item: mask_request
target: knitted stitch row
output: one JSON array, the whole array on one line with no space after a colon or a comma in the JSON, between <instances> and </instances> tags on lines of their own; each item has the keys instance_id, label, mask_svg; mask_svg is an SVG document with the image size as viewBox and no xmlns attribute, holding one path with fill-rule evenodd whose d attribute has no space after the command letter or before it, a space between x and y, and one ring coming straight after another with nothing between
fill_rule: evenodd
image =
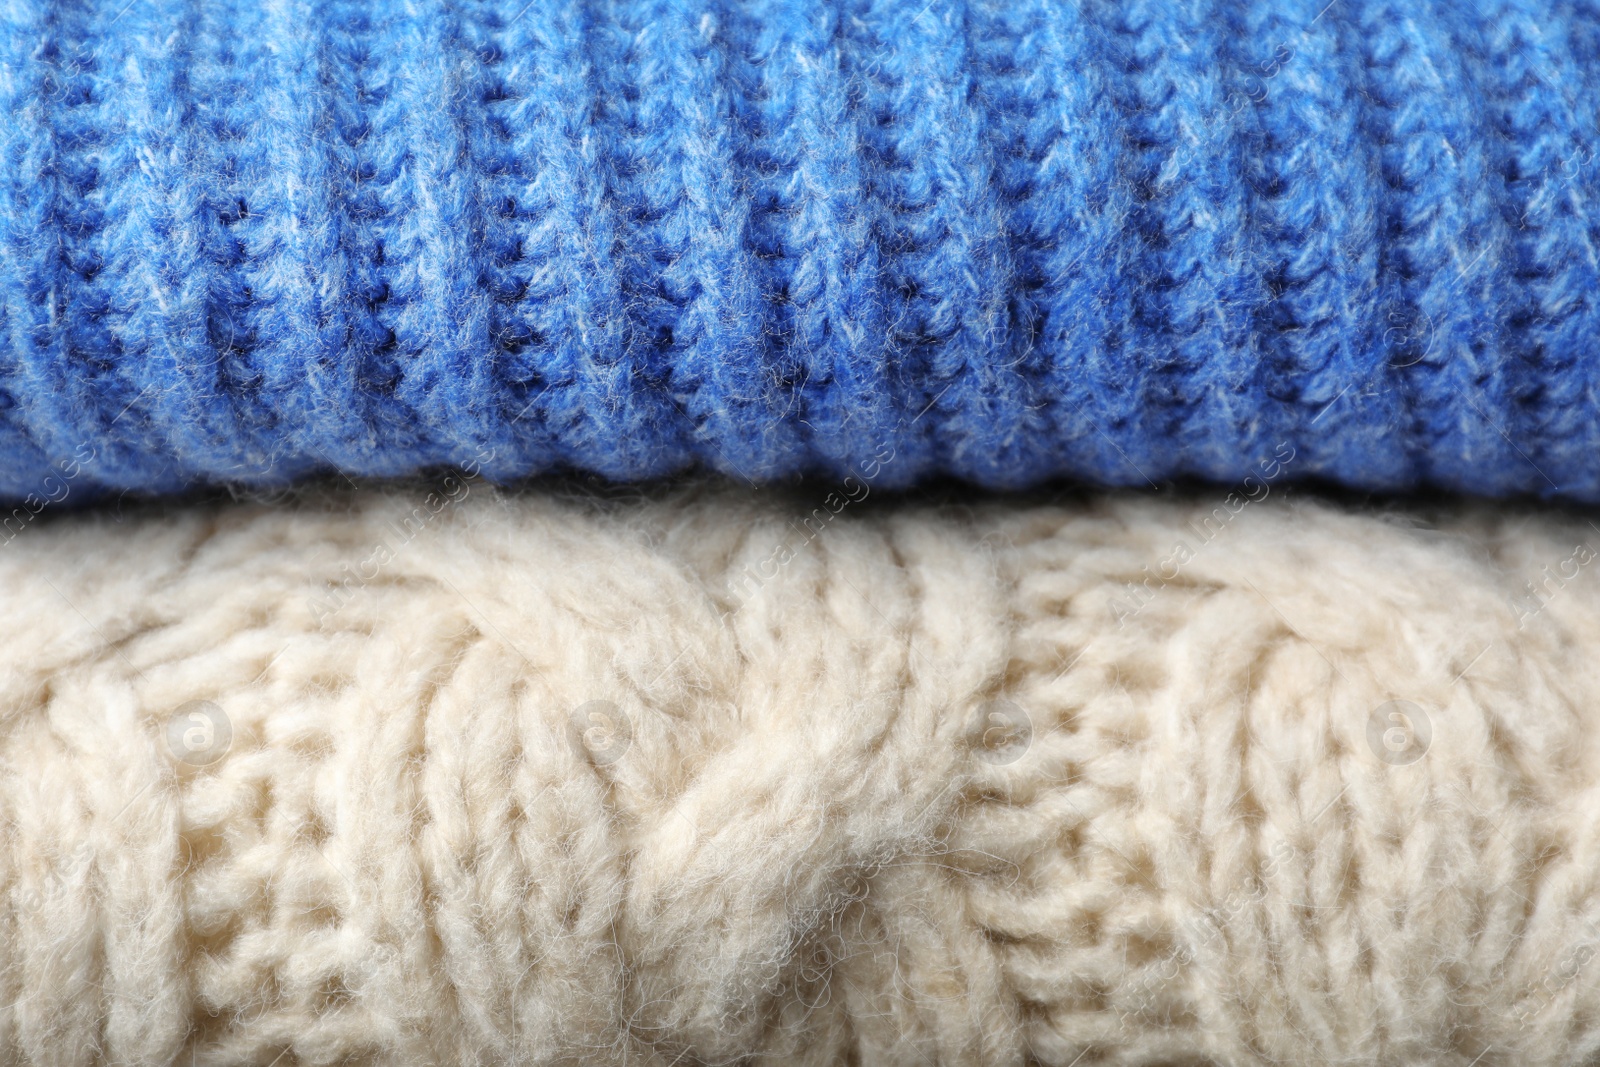
<instances>
[{"instance_id":1,"label":"knitted stitch row","mask_svg":"<svg viewBox=\"0 0 1600 1067\"><path fill-rule=\"evenodd\" d=\"M807 493L512 494L442 478L372 493L289 494L293 506L156 506L78 515L0 550L0 708L0 1062L10 1067L692 1067L1552 1067L1594 1065L1600 1053L1600 615L1595 529L1547 508L1398 508L1382 517L1276 493L1227 520L1207 494L933 508L872 498L833 516Z\"/></svg>"},{"instance_id":2,"label":"knitted stitch row","mask_svg":"<svg viewBox=\"0 0 1600 1067\"><path fill-rule=\"evenodd\" d=\"M54 499L64 478L91 490L171 491L199 481L274 486L322 469L377 477L469 461L497 480L565 467L628 480L706 466L756 482L801 474L840 477L879 455L886 485L949 476L1005 488L1061 477L1132 486L1186 475L1232 482L1292 453L1291 473L1379 491L1415 486L1600 500L1594 149L1600 98L1600 8L1591 0L1232 0L1216 3L1163 0L749 0L478 0L466 4L81 2L0 4L0 498Z\"/></svg>"}]
</instances>

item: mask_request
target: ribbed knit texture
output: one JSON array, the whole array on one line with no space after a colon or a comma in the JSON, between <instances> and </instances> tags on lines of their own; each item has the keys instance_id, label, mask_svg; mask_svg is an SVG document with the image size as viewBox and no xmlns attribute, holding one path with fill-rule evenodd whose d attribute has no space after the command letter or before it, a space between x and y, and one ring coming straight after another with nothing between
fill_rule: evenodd
<instances>
[{"instance_id":1,"label":"ribbed knit texture","mask_svg":"<svg viewBox=\"0 0 1600 1067\"><path fill-rule=\"evenodd\" d=\"M882 453L884 485L946 475L1003 488L1064 476L1130 486L1188 475L1233 482L1285 445L1297 456L1288 474L1383 490L1416 486L1600 500L1595 128L1600 105L1600 11L1593 2L1364 0L885 2L487 0L464 4L9 0L0 14L0 498L58 499L66 468L71 491L171 491L199 481L273 486L321 469L379 477L469 461L497 480L562 467L633 479L704 466L757 482L799 473L839 477Z\"/></svg>"}]
</instances>

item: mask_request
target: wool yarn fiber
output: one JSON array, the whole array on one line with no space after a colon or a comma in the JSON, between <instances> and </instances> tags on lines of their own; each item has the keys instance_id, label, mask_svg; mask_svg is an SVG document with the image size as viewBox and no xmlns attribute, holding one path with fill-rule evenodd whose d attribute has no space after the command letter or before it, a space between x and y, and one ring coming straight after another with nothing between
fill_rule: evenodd
<instances>
[{"instance_id":1,"label":"wool yarn fiber","mask_svg":"<svg viewBox=\"0 0 1600 1067\"><path fill-rule=\"evenodd\" d=\"M472 4L278 1L249 5L6 0L0 22L0 499L45 499L86 454L73 492L175 491L200 481L277 487L316 470L385 477L482 457L497 481L565 467L630 481L701 466L759 483L800 473L838 479L881 447L900 457L886 476L901 486L938 476L1009 488L1065 477L1122 486L1190 476L1231 482L1286 440L1303 458L1293 473L1381 491L1415 486L1600 500L1600 428L1594 140L1600 103L1600 8L1588 0L1225 0L795 0L476 0Z\"/></svg>"},{"instance_id":2,"label":"wool yarn fiber","mask_svg":"<svg viewBox=\"0 0 1600 1067\"><path fill-rule=\"evenodd\" d=\"M1552 511L1512 519L1467 508L1376 516L1273 495L1235 507L1206 497L957 506L678 489L636 499L501 495L482 482L449 479L430 486L298 496L283 504L74 514L0 548L0 911L0 1059L9 1064L1047 1064L1579 1064L1600 1053L1600 675L1589 652L1600 640L1593 525Z\"/></svg>"}]
</instances>

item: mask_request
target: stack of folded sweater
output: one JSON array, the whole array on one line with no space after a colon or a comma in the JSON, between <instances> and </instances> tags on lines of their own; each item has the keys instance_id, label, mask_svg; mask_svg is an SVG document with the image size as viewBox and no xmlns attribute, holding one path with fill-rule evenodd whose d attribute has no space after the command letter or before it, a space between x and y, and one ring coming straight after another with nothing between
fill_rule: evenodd
<instances>
[{"instance_id":1,"label":"stack of folded sweater","mask_svg":"<svg viewBox=\"0 0 1600 1067\"><path fill-rule=\"evenodd\" d=\"M11 1L0 16L0 587L12 609L0 616L0 1062L8 1064L1129 1064L1585 1064L1600 1050L1600 592L1590 566L1600 554L1600 206L1600 6L1589 2L645 0L214 4Z\"/></svg>"}]
</instances>

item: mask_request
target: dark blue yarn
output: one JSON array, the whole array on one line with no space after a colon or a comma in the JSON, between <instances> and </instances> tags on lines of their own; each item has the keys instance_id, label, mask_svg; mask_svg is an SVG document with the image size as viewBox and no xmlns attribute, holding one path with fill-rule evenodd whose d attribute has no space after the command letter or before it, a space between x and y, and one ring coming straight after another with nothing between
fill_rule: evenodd
<instances>
[{"instance_id":1,"label":"dark blue yarn","mask_svg":"<svg viewBox=\"0 0 1600 1067\"><path fill-rule=\"evenodd\" d=\"M201 482L270 487L322 470L379 477L467 463L498 479L571 468L632 480L703 466L757 482L801 473L839 478L873 460L878 484L908 485L940 474L1010 488L1062 477L1129 486L1189 475L1232 483L1293 450L1286 474L1381 491L1417 487L1600 500L1600 208L1600 4L1547 0L1251 0L1223 3L1111 0L761 2L517 0L454 3L15 3L0 8L0 497L15 502L67 477L83 491L172 491Z\"/></svg>"}]
</instances>

